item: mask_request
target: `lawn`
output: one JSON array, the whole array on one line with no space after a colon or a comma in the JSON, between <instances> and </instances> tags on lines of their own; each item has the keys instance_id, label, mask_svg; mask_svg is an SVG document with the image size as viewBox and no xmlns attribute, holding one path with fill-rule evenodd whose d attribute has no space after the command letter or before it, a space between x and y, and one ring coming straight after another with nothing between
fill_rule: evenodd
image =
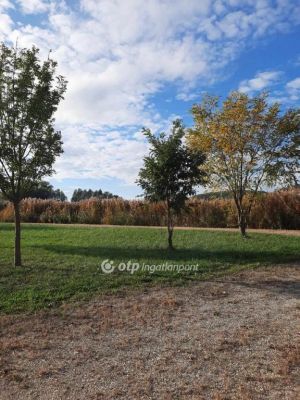
<instances>
[{"instance_id":1,"label":"lawn","mask_svg":"<svg viewBox=\"0 0 300 400\"><path fill-rule=\"evenodd\" d=\"M38 224L34 225L23 225L23 268L12 267L13 249L13 224L0 224L0 312L5 313L36 310L57 305L64 301L88 298L97 293L115 291L125 287L137 287L159 283L181 285L190 280L201 280L222 274L262 265L287 264L299 261L300 237L260 234L252 234L249 240L242 239L238 233L224 232L185 230L176 231L174 235L175 252L167 252L166 247L166 233L165 229L137 228L126 228L54 226ZM111 274L103 273L100 266L104 259L114 260L114 264L130 261L155 265L166 263L185 265L198 264L198 270L187 272L143 272L139 271L134 273L115 271Z\"/></svg>"}]
</instances>

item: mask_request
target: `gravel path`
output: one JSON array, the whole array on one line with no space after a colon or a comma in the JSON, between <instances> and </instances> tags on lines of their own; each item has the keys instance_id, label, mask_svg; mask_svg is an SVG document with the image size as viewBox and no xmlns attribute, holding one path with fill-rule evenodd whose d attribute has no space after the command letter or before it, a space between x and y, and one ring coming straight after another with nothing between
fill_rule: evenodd
<instances>
[{"instance_id":1,"label":"gravel path","mask_svg":"<svg viewBox=\"0 0 300 400\"><path fill-rule=\"evenodd\" d=\"M42 311L34 315L0 316L0 399L78 400L115 399L141 400L146 399L164 400L183 399L246 400L250 399L283 400L299 400L300 386L300 265L287 267L279 266L244 272L221 279L193 284L178 288L159 288L100 297L84 304L70 304L51 311Z\"/></svg>"}]
</instances>

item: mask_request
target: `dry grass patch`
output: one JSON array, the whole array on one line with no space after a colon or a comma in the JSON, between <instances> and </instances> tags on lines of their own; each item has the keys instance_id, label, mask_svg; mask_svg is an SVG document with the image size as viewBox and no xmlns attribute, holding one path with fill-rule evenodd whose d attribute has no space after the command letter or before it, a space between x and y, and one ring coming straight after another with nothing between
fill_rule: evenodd
<instances>
[{"instance_id":1,"label":"dry grass patch","mask_svg":"<svg viewBox=\"0 0 300 400\"><path fill-rule=\"evenodd\" d=\"M245 272L221 279L191 284L181 288L159 288L101 297L82 304L66 304L53 311L40 311L33 315L0 316L0 400L20 399L67 399L144 400L148 399L262 400L296 400L299 393L300 355L299 315L300 283L300 266L289 267L276 267Z\"/></svg>"}]
</instances>

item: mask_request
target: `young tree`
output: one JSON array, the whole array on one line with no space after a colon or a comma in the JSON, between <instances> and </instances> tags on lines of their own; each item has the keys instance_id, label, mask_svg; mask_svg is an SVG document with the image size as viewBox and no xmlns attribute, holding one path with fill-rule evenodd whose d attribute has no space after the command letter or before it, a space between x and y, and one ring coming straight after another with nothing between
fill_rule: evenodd
<instances>
[{"instance_id":1,"label":"young tree","mask_svg":"<svg viewBox=\"0 0 300 400\"><path fill-rule=\"evenodd\" d=\"M183 143L183 138L186 133L180 119L173 122L171 133L168 137L165 133L161 133L157 138L149 129L144 129L143 131L151 146L150 153L144 160L144 166L140 171L137 183L143 188L146 199L152 202L163 201L166 205L168 236L168 241L169 249L173 250L173 216L179 213L185 205L185 202L188 196L195 194L194 187L205 182L205 173L198 168L204 163L205 159L203 153L197 150L189 150Z\"/></svg>"},{"instance_id":2,"label":"young tree","mask_svg":"<svg viewBox=\"0 0 300 400\"><path fill-rule=\"evenodd\" d=\"M0 187L6 198L13 203L15 214L15 266L21 266L21 252L20 243L21 237L20 214L20 201L29 194L31 190L43 176L52 174L54 161L62 152L62 146L61 133L55 130L53 116L66 88L66 82L63 77L56 75L56 62L49 58L43 62L38 59L38 48L25 49L10 48L3 44L0 47Z\"/></svg>"},{"instance_id":3,"label":"young tree","mask_svg":"<svg viewBox=\"0 0 300 400\"><path fill-rule=\"evenodd\" d=\"M210 186L215 188L228 190L232 193L237 210L239 226L242 236L246 237L247 222L256 194L260 188L287 182L296 183L299 170L299 147L300 117L299 110L289 110L284 113L280 113L280 105L276 103L272 105L268 105L268 95L264 93L252 98L243 93L233 92L223 103L220 108L217 97L206 96L201 104L193 106L194 127L188 133L188 143L190 148L202 150L208 159L204 169L208 172Z\"/></svg>"}]
</instances>

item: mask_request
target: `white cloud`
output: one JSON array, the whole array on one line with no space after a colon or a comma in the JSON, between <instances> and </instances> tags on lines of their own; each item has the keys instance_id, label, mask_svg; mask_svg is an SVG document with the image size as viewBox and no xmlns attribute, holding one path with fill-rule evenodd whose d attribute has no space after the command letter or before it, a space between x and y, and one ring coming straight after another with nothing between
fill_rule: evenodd
<instances>
[{"instance_id":1,"label":"white cloud","mask_svg":"<svg viewBox=\"0 0 300 400\"><path fill-rule=\"evenodd\" d=\"M288 89L292 90L296 90L300 89L300 77L298 78L297 78L287 83L287 85L286 85Z\"/></svg>"},{"instance_id":2,"label":"white cloud","mask_svg":"<svg viewBox=\"0 0 300 400\"><path fill-rule=\"evenodd\" d=\"M86 62L82 67L86 71L83 75L80 69L70 69L68 76L70 82L66 99L59 112L58 116L61 121L83 123L87 122L102 125L131 125L142 124L149 116L149 103L150 95L156 93L163 83L179 80L190 80L199 74L209 73L208 63L205 59L208 49L206 45L200 41L197 43L190 37L178 41L174 40L172 43L162 44L147 43L129 48L124 54L114 60L109 60L105 58L91 62ZM196 55L190 58L190 54L196 50ZM120 48L120 52L125 50Z\"/></svg>"},{"instance_id":3,"label":"white cloud","mask_svg":"<svg viewBox=\"0 0 300 400\"><path fill-rule=\"evenodd\" d=\"M13 26L13 22L9 15L8 16L7 12L9 9L13 8L13 4L8 0L0 0L0 41L4 41L10 34Z\"/></svg>"},{"instance_id":4,"label":"white cloud","mask_svg":"<svg viewBox=\"0 0 300 400\"><path fill-rule=\"evenodd\" d=\"M300 77L294 79L287 82L282 72L278 71L267 71L269 72L258 73L253 79L245 80L240 83L239 90L250 95L262 90L272 88L271 96L269 98L270 103L278 102L282 104L289 105L294 105L296 100L297 102L300 98Z\"/></svg>"},{"instance_id":5,"label":"white cloud","mask_svg":"<svg viewBox=\"0 0 300 400\"><path fill-rule=\"evenodd\" d=\"M289 81L286 85L286 89L289 96L289 99L293 101L299 100L300 96L300 77L299 77Z\"/></svg>"},{"instance_id":6,"label":"white cloud","mask_svg":"<svg viewBox=\"0 0 300 400\"><path fill-rule=\"evenodd\" d=\"M0 11L2 11L6 10L10 8L13 8L13 3L12 5L11 1L7 0L0 0Z\"/></svg>"},{"instance_id":7,"label":"white cloud","mask_svg":"<svg viewBox=\"0 0 300 400\"><path fill-rule=\"evenodd\" d=\"M186 102L188 102L194 100L195 100L200 97L199 94L196 93L183 91L184 92L181 92L176 95L176 99L179 100Z\"/></svg>"},{"instance_id":8,"label":"white cloud","mask_svg":"<svg viewBox=\"0 0 300 400\"><path fill-rule=\"evenodd\" d=\"M270 88L273 85L277 83L282 73L281 71L267 71L265 72L261 72L257 74L254 78L248 80L244 80L240 83L239 90L239 91L250 94L254 92L259 91Z\"/></svg>"},{"instance_id":9,"label":"white cloud","mask_svg":"<svg viewBox=\"0 0 300 400\"><path fill-rule=\"evenodd\" d=\"M13 21L11 19L7 14L1 13L0 14L0 41L3 41L10 33L13 25Z\"/></svg>"},{"instance_id":10,"label":"white cloud","mask_svg":"<svg viewBox=\"0 0 300 400\"><path fill-rule=\"evenodd\" d=\"M71 126L64 128L64 137L65 157L61 157L58 161L56 167L57 172L56 179L70 178L70 171L73 171L71 175L74 178L98 178L116 177L129 184L133 184L137 177L137 172L141 166L143 157L147 149L147 145L142 137L136 136L133 134L124 136L119 131L109 130L96 131L82 126Z\"/></svg>"},{"instance_id":11,"label":"white cloud","mask_svg":"<svg viewBox=\"0 0 300 400\"><path fill-rule=\"evenodd\" d=\"M24 14L35 14L47 12L50 6L50 2L49 1L41 0L17 0L17 4L20 6L21 10Z\"/></svg>"}]
</instances>

